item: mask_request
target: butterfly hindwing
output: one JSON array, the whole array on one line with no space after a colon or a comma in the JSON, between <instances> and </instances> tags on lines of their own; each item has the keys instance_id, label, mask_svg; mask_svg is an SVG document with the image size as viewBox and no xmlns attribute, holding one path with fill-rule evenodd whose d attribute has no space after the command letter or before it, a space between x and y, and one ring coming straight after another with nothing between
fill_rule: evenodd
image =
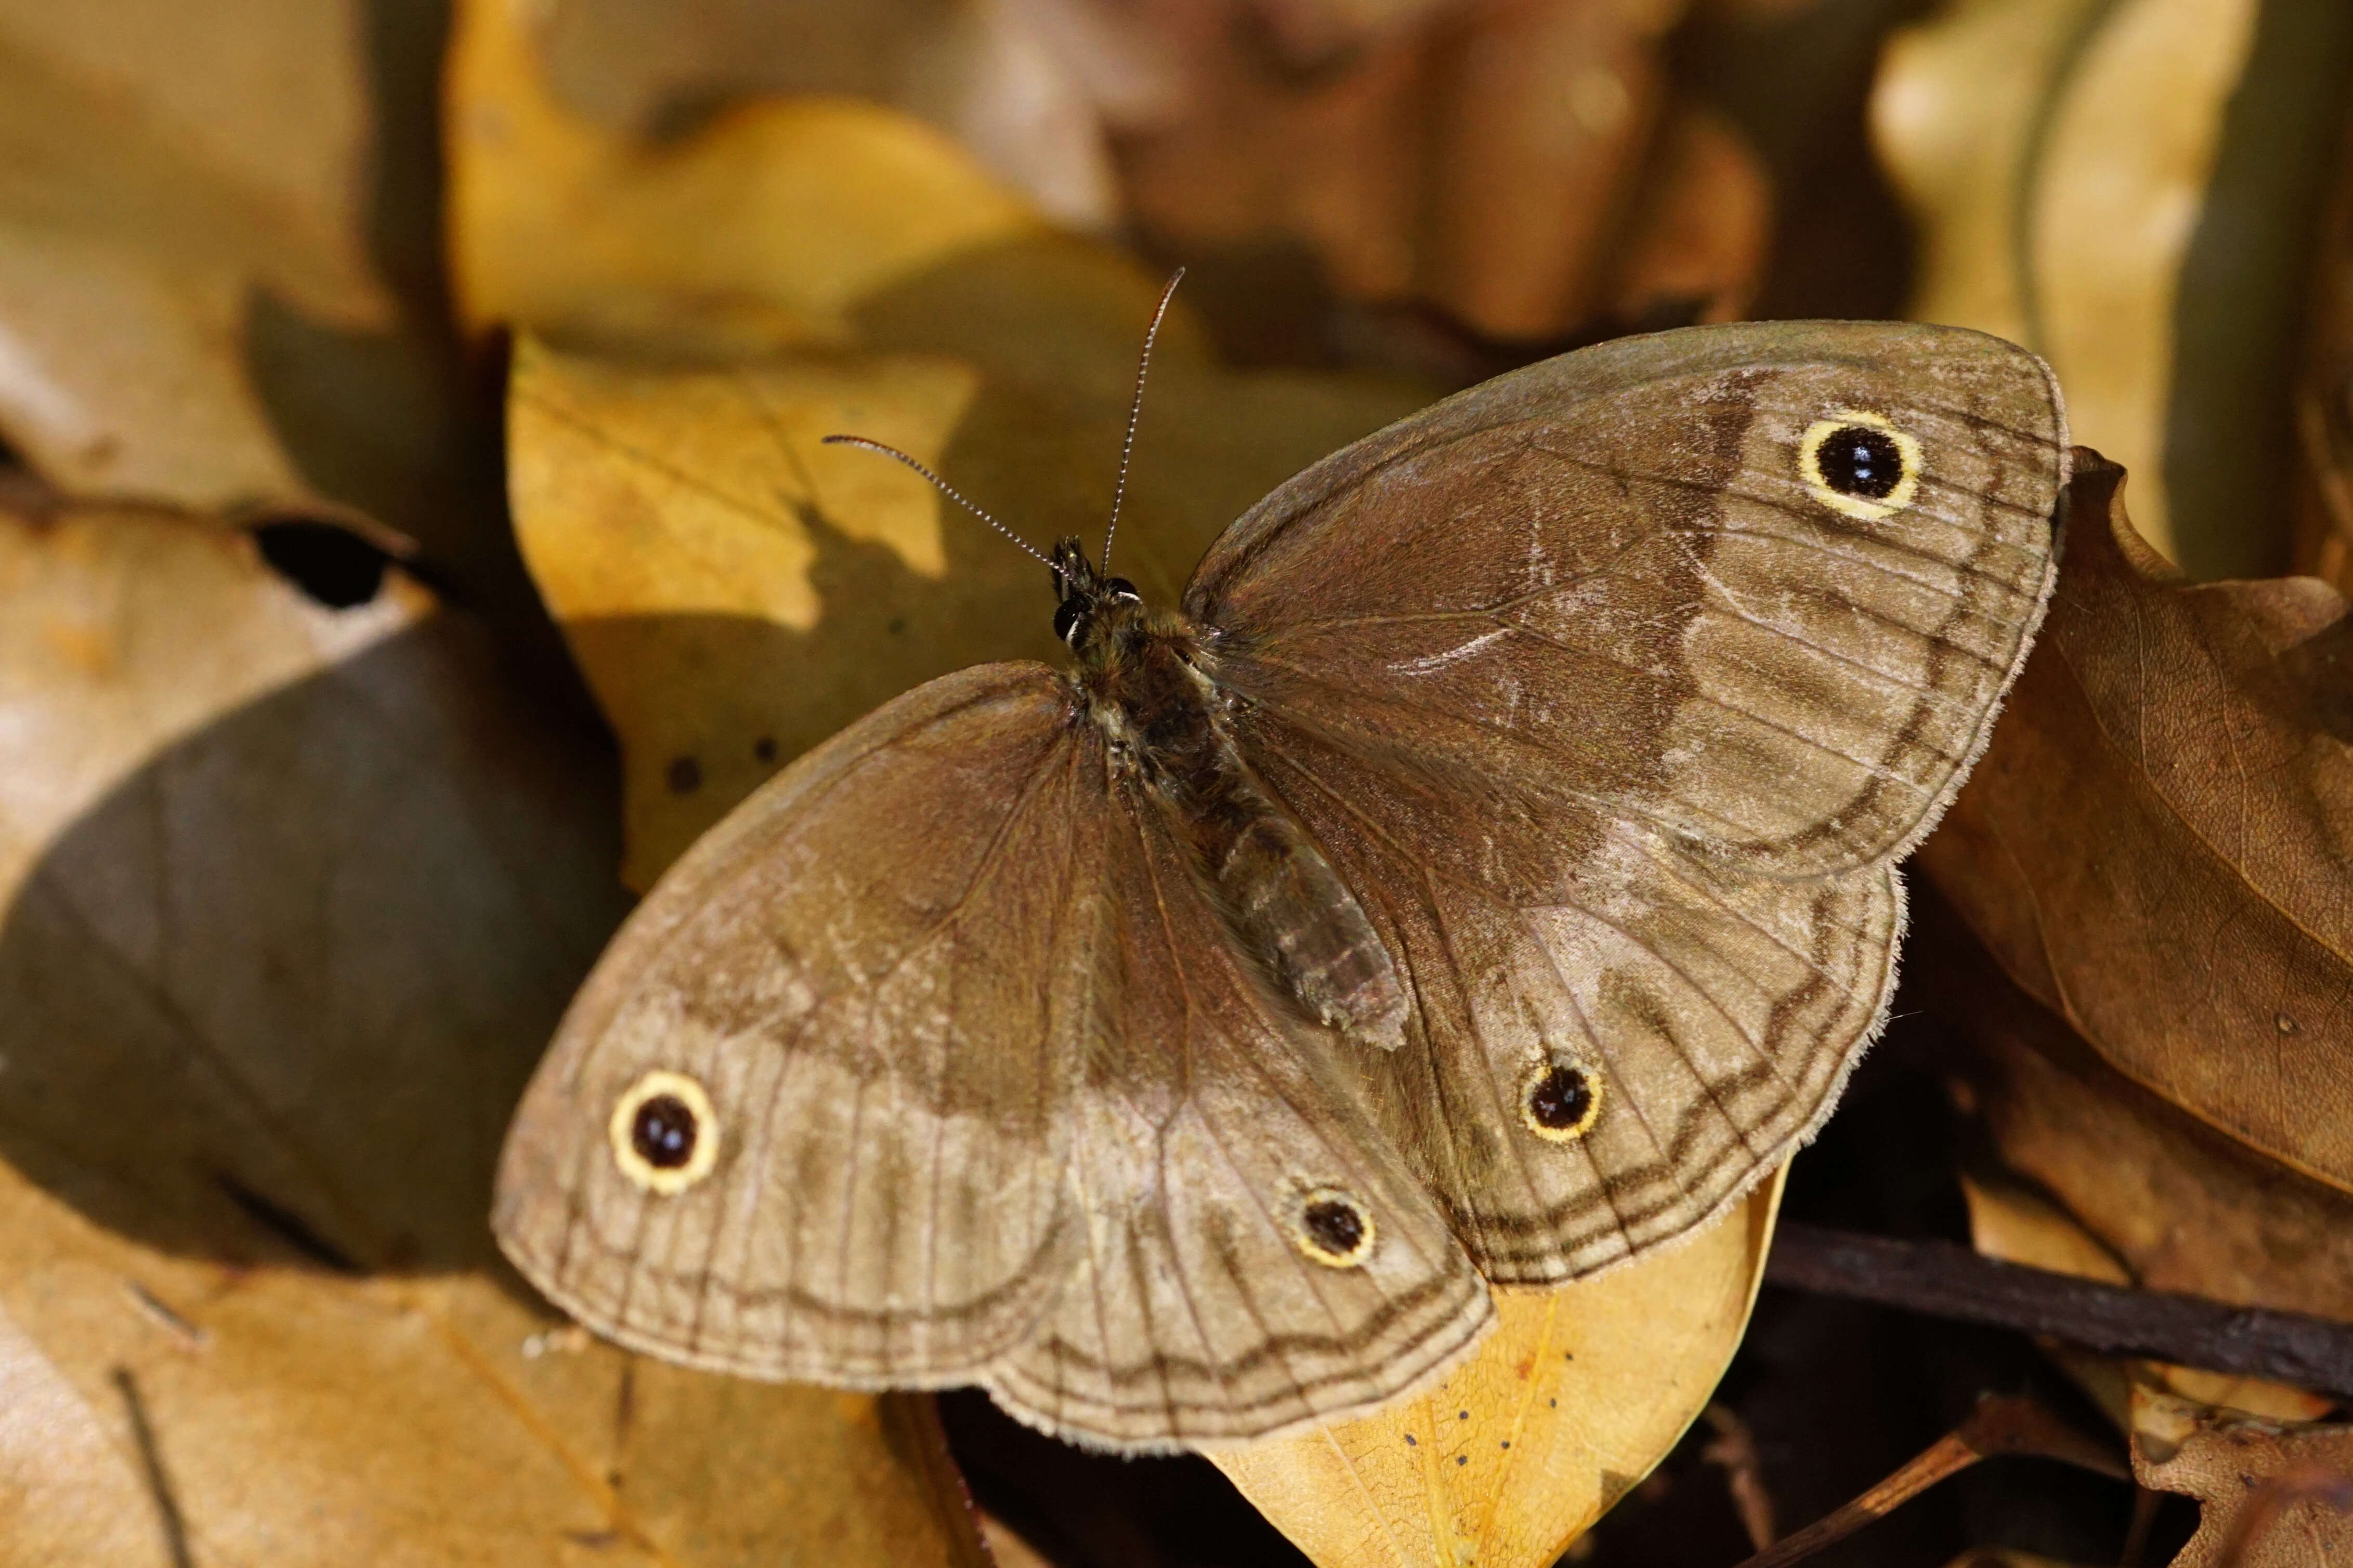
<instances>
[{"instance_id":1,"label":"butterfly hindwing","mask_svg":"<svg viewBox=\"0 0 2353 1568\"><path fill-rule=\"evenodd\" d=\"M1131 795L1105 863L1106 889L1121 921L1120 1027L1102 1038L1073 1133L1073 1184L1092 1221L1079 1271L1039 1331L990 1373L999 1401L1050 1428L1151 1445L1255 1437L1365 1406L1419 1383L1464 1352L1493 1318L1487 1289L1437 1208L1372 1120L1354 1062L1337 1037L1303 1026L1248 972L1187 854L1150 802ZM1313 1228L1316 1208L1338 1234ZM1353 1237L1363 1256L1333 1248Z\"/></svg>"},{"instance_id":2,"label":"butterfly hindwing","mask_svg":"<svg viewBox=\"0 0 2353 1568\"><path fill-rule=\"evenodd\" d=\"M1606 345L1495 381L1330 458L1274 493L1212 549L1186 599L1204 626L1242 751L1363 900L1415 994L1405 1049L1365 1065L1387 1122L1492 1279L1533 1281L1570 1277L1673 1237L1722 1208L1817 1126L1884 1009L1902 909L1893 866L1949 801L2030 642L2056 566L2052 522L2068 468L2063 411L2039 360L1979 334L1922 327L1789 324L1709 330ZM1599 1114L1569 1137L1529 1123L1528 1093L1556 1066L1590 1075Z\"/></svg>"}]
</instances>

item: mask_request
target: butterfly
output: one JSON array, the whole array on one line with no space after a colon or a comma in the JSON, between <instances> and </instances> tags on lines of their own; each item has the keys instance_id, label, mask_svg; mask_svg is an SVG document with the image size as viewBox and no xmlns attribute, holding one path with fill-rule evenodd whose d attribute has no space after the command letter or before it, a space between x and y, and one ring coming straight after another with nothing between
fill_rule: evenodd
<instances>
[{"instance_id":1,"label":"butterfly","mask_svg":"<svg viewBox=\"0 0 2353 1568\"><path fill-rule=\"evenodd\" d=\"M693 846L630 918L579 994L519 1109L501 1159L493 1226L520 1271L565 1310L624 1344L710 1369L851 1387L981 1385L1017 1417L1075 1440L1129 1452L1272 1436L1378 1405L1459 1361L1493 1320L1491 1288L1567 1281L1666 1245L1724 1211L1818 1129L1887 1010L1905 904L1896 863L1932 826L1979 752L2051 594L2070 449L2060 390L2031 353L1972 331L1910 324L1782 323L1704 327L1611 342L1504 374L1309 467L1226 530L1174 606L1151 605L1068 539L1050 557L1066 666L992 663L920 686L796 761Z\"/></svg>"}]
</instances>

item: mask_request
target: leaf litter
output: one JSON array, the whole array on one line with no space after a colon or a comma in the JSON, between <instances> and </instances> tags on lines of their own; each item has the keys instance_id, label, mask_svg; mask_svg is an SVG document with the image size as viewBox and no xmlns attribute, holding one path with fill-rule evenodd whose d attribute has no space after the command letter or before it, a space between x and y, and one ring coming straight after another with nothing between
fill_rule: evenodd
<instances>
[{"instance_id":1,"label":"leaf litter","mask_svg":"<svg viewBox=\"0 0 2353 1568\"><path fill-rule=\"evenodd\" d=\"M0 693L12 750L0 796L0 1230L29 1264L0 1288L0 1537L56 1561L251 1561L295 1514L335 1521L334 1560L734 1562L828 1542L828 1561L978 1561L983 1547L930 1403L722 1382L600 1347L520 1297L481 1231L483 1167L514 1088L623 900L769 771L884 696L950 667L1046 647L1042 575L901 469L815 443L842 426L908 447L1039 542L1103 517L1138 330L1162 274L1055 221L1127 221L1156 254L1204 263L1155 369L1122 566L1166 598L1213 533L1277 479L1454 384L1607 321L1735 317L1753 300L1872 298L1772 269L1852 241L1857 206L1772 181L1809 165L1752 97L1695 95L1659 41L1678 6L1207 5L1197 21L1018 0L964 32L931 15L786 65L740 40L797 22L699 0L649 35L629 0L460 0L446 68L448 284L417 213L386 196L430 93L386 94L383 35L358 10L251 1L212 32L125 5L0 16L18 160L0 184L0 333L31 348L0 381L0 430L41 476L6 519ZM1805 1217L1935 1236L2101 1279L2289 1310L2342 1313L2341 1029L2342 600L2297 581L2193 586L2167 576L2088 466L2053 622L1978 778L1925 860L1957 917L1929 902L1897 1026L1790 1190ZM1317 1562L1545 1562L1568 1542L1604 1563L1725 1560L1840 1504L1943 1426L1955 1431L1869 1495L1968 1497L2073 1504L2079 1523L1960 1561L2114 1561L2120 1535L2186 1563L2286 1562L2335 1539L2345 1451L2313 1393L2055 1350L2089 1399L2014 1349L1768 1288L1737 1357L1769 1223L1758 1212L1678 1255L1544 1297L1455 1379L1479 1435L1542 1383L1521 1344L1568 1340L1603 1394L1417 1484L1397 1455L1440 1448L1437 1394L1298 1447L1219 1457ZM2144 177L2038 231L2053 354L2151 481L2150 372L2195 243L2108 266L2101 245L2243 155L2211 101L2276 42L2205 59L2180 135L2131 150L2152 91L2116 62L2172 57L2140 0L2104 11L2088 66L2007 100L1959 58L1965 27L2016 24L1988 4L1892 53L1876 113L1948 297L2006 310L2002 153L2040 113L2063 132L2031 197L2048 205L2124 146ZM1048 1462L954 1398L948 1431L987 1499L999 1560L1155 1563L1225 1530L1189 1560L1297 1561L1220 1512L1207 1468ZM2026 1385L2040 1403L1998 1408L2080 1459L2102 1419L2128 1435L2141 1481L2203 1506L2198 1529L2105 1479L1985 1483L1953 1457L2002 1448L1951 1391ZM515 331L506 437L516 540L624 759L573 731L483 480L494 432L469 385ZM1818 38L1802 7L1725 0L1691 13L1676 49L1721 63L1727 39ZM1514 141L1522 110L1567 102L1536 59L1584 59L1585 153ZM1926 1500L1873 1526L1883 1549L1969 1539ZM1006 119L1008 60L1051 57L1036 120ZM322 545L329 601L270 569ZM2222 0L2177 0L2215 38L2244 21ZM1867 1376L1843 1407L1806 1405L1798 1384ZM276 97L250 89L285 60L329 63ZM859 89L933 121L839 96L760 100L776 88ZM1837 52L1770 56L1795 83ZM1942 1084L1966 1150L1943 1148Z\"/></svg>"}]
</instances>

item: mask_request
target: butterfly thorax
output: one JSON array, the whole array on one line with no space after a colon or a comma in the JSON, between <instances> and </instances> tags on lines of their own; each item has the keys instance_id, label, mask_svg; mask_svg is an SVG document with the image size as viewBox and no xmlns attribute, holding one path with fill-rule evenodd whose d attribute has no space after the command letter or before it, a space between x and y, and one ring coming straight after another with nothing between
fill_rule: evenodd
<instances>
[{"instance_id":1,"label":"butterfly thorax","mask_svg":"<svg viewBox=\"0 0 2353 1568\"><path fill-rule=\"evenodd\" d=\"M1271 989L1314 1021L1386 1047L1399 1043L1406 1000L1395 966L1358 901L1306 834L1247 765L1229 731L1234 699L1217 682L1214 656L1196 626L1176 611L1146 605L1130 583L1096 574L1072 540L1056 548L1056 581L1062 593L1056 627L1078 659L1072 680L1081 711L1101 732L1113 787L1138 806L1160 814L1190 852L1242 949L1257 961Z\"/></svg>"}]
</instances>

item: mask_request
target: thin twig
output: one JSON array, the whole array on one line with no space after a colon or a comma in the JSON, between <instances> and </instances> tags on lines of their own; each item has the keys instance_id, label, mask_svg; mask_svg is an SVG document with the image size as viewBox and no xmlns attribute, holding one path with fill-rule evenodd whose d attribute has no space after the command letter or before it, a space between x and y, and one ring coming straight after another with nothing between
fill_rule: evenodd
<instances>
[{"instance_id":1,"label":"thin twig","mask_svg":"<svg viewBox=\"0 0 2353 1568\"><path fill-rule=\"evenodd\" d=\"M1904 1241L1784 1224L1776 1237L1765 1277L1770 1283L1810 1291L1864 1300L1937 1317L2005 1327L2055 1338L2094 1352L2143 1356L2219 1372L2261 1377L2342 1397L2353 1395L2353 1324L2296 1313L2244 1307L2185 1294L2131 1289L1986 1258L1947 1241Z\"/></svg>"},{"instance_id":2,"label":"thin twig","mask_svg":"<svg viewBox=\"0 0 2353 1568\"><path fill-rule=\"evenodd\" d=\"M164 1466L159 1446L134 1374L127 1367L113 1367L111 1376L123 1400L145 1479L156 1509L167 1558L174 1568L192 1568L193 1563L185 1519Z\"/></svg>"},{"instance_id":3,"label":"thin twig","mask_svg":"<svg viewBox=\"0 0 2353 1568\"><path fill-rule=\"evenodd\" d=\"M1764 1551L1778 1538L1776 1515L1753 1433L1729 1406L1711 1401L1703 1415L1717 1436L1704 1447L1702 1458L1725 1469L1728 1494L1754 1551Z\"/></svg>"},{"instance_id":4,"label":"thin twig","mask_svg":"<svg viewBox=\"0 0 2353 1568\"><path fill-rule=\"evenodd\" d=\"M1744 1562L1738 1568L1788 1568L1890 1512L1921 1492L1984 1458L2005 1454L2030 1454L2072 1463L2117 1479L2129 1479L2129 1472L2116 1456L2075 1431L2030 1399L2010 1395L1985 1398L1959 1426L1851 1502Z\"/></svg>"}]
</instances>

